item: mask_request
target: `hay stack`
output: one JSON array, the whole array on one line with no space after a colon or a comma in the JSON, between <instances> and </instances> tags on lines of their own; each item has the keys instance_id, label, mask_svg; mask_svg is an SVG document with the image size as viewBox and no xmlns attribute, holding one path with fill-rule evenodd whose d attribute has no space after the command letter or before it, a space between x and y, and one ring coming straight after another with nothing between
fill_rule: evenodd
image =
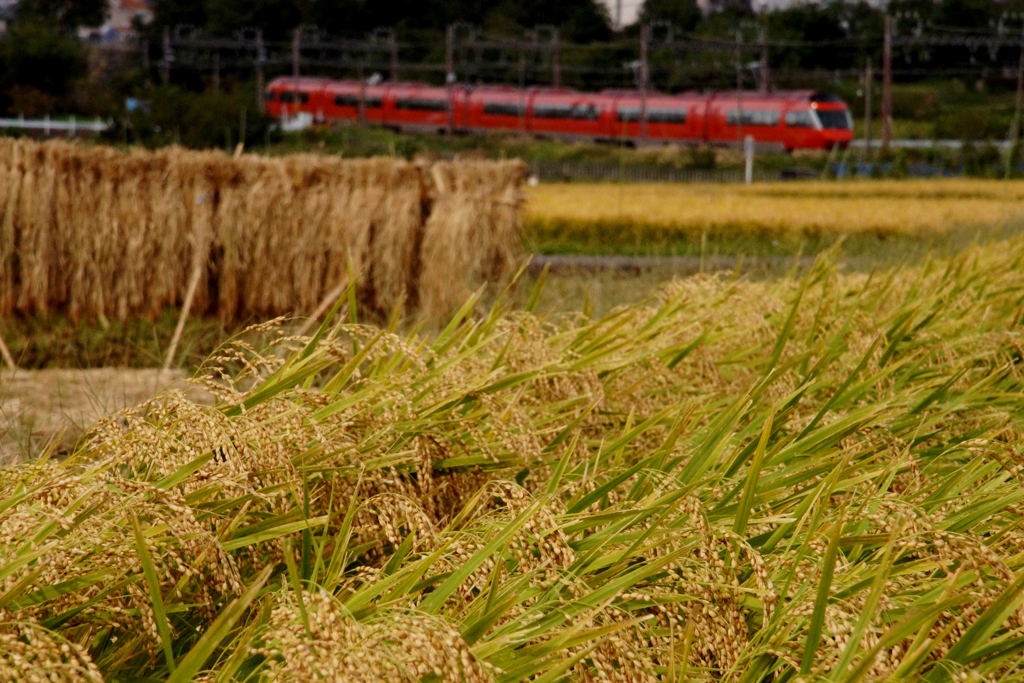
<instances>
[{"instance_id":1,"label":"hay stack","mask_svg":"<svg viewBox=\"0 0 1024 683\"><path fill-rule=\"evenodd\" d=\"M350 260L359 274L358 293L367 312L385 316L401 305L433 317L443 317L473 289L508 278L520 256L522 236L519 214L523 168L519 163L472 162L425 165L390 159L346 160L308 155L276 159L249 156L237 160L218 152L193 152L177 149L123 153L104 148L0 139L0 315L65 312L75 319L85 316L156 316L164 307L181 305L193 271L200 277L193 309L229 319L311 312L324 296L346 280Z\"/></svg>"},{"instance_id":2,"label":"hay stack","mask_svg":"<svg viewBox=\"0 0 1024 683\"><path fill-rule=\"evenodd\" d=\"M420 275L420 309L428 318L439 319L456 307L483 283L503 283L513 274L521 259L522 227L519 211L522 201L522 186L525 179L525 166L520 163L467 162L436 163L429 169L434 193L431 213L426 222L421 250L423 269ZM489 226L486 231L480 230L479 225Z\"/></svg>"}]
</instances>

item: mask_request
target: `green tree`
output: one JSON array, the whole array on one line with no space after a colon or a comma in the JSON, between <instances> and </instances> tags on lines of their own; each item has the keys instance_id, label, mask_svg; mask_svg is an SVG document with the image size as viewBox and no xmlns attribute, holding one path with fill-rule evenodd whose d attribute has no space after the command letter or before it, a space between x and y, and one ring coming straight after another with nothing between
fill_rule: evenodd
<instances>
[{"instance_id":1,"label":"green tree","mask_svg":"<svg viewBox=\"0 0 1024 683\"><path fill-rule=\"evenodd\" d=\"M104 22L107 10L107 0L20 0L17 6L16 21L40 22L58 27L63 30L72 30L80 26L99 26Z\"/></svg>"},{"instance_id":2,"label":"green tree","mask_svg":"<svg viewBox=\"0 0 1024 683\"><path fill-rule=\"evenodd\" d=\"M670 22L675 30L693 31L702 19L702 13L695 0L645 0L639 14L639 22L666 21Z\"/></svg>"},{"instance_id":3,"label":"green tree","mask_svg":"<svg viewBox=\"0 0 1024 683\"><path fill-rule=\"evenodd\" d=\"M209 33L216 35L225 35L244 27L256 27L262 29L266 40L276 40L288 37L293 28L304 22L308 14L308 9L305 4L296 0L248 0L242 3L235 0L207 0L205 9L207 23L205 27Z\"/></svg>"},{"instance_id":4,"label":"green tree","mask_svg":"<svg viewBox=\"0 0 1024 683\"><path fill-rule=\"evenodd\" d=\"M141 99L149 104L125 116L120 125L108 133L111 140L124 140L152 147L176 144L198 149L219 148L230 150L239 142L251 145L264 143L269 121L263 112L256 108L252 91L241 87L230 92L193 92L174 86L155 86L138 93Z\"/></svg>"},{"instance_id":5,"label":"green tree","mask_svg":"<svg viewBox=\"0 0 1024 683\"><path fill-rule=\"evenodd\" d=\"M0 43L0 91L4 100L2 107L12 112L33 116L56 112L67 107L71 98L74 81L85 73L85 60L82 47L76 39L53 27L34 21L18 21Z\"/></svg>"},{"instance_id":6,"label":"green tree","mask_svg":"<svg viewBox=\"0 0 1024 683\"><path fill-rule=\"evenodd\" d=\"M183 24L204 28L207 23L206 0L151 0L151 7L155 16L150 28L158 34L165 26L172 27Z\"/></svg>"},{"instance_id":7,"label":"green tree","mask_svg":"<svg viewBox=\"0 0 1024 683\"><path fill-rule=\"evenodd\" d=\"M377 27L395 27L405 34L426 31L440 33L451 23L464 22L483 27L502 27L518 38L524 29L543 24L553 25L560 28L566 40L585 42L607 39L611 34L607 9L597 0L452 0L252 0L242 3L235 0L154 0L154 31L181 23L195 24L210 34L225 35L245 26L260 27L268 38L281 38L301 23L312 23L333 34L359 36Z\"/></svg>"}]
</instances>

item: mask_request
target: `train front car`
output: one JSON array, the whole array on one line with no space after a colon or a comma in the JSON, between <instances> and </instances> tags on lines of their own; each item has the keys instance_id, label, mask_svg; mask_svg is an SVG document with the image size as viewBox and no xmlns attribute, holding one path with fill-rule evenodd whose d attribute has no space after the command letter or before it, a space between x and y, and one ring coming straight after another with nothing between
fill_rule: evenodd
<instances>
[{"instance_id":1,"label":"train front car","mask_svg":"<svg viewBox=\"0 0 1024 683\"><path fill-rule=\"evenodd\" d=\"M786 150L806 148L816 149L847 148L853 137L853 120L846 103L836 95L822 92L793 93L794 97L787 102L787 110L784 118L785 130L783 137Z\"/></svg>"},{"instance_id":2,"label":"train front car","mask_svg":"<svg viewBox=\"0 0 1024 683\"><path fill-rule=\"evenodd\" d=\"M826 93L807 91L779 91L774 93L736 92L715 93L708 96L708 111L705 130L706 140L714 144L741 145L747 136L752 137L759 147L784 150L845 148L853 138L852 121L846 104L839 97Z\"/></svg>"},{"instance_id":3,"label":"train front car","mask_svg":"<svg viewBox=\"0 0 1024 683\"><path fill-rule=\"evenodd\" d=\"M827 93L815 93L811 99L811 109L817 119L824 141L824 147L829 148L837 146L844 150L853 139L853 120L848 107L842 99L835 95Z\"/></svg>"}]
</instances>

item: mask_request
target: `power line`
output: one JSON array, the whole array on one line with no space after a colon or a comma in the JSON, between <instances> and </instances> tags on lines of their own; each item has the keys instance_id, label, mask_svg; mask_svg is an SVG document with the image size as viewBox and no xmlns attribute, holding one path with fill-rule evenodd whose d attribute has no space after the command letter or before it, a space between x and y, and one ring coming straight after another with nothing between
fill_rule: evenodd
<instances>
[{"instance_id":1,"label":"power line","mask_svg":"<svg viewBox=\"0 0 1024 683\"><path fill-rule=\"evenodd\" d=\"M829 41L772 40L761 23L747 27L755 31L755 39L728 40L692 33L677 33L667 21L649 25L646 47L625 36L603 43L582 45L562 40L555 27L537 27L520 38L489 34L467 24L459 25L452 35L449 63L442 64L437 60L438 42L416 39L397 39L394 29L380 28L360 39L332 36L313 26L298 27L290 40L265 41L257 29L241 29L232 37L205 36L193 27L181 26L164 31L159 71L166 83L170 81L172 71L189 70L209 74L214 88L219 88L222 71L250 71L260 83L265 71L293 74L350 72L362 79L370 74L387 73L397 81L400 69L432 78L437 75L468 83L494 80L510 82L510 74L521 84L540 83L561 84L563 77L616 87L636 82L635 56L647 50L646 81L650 90L657 90L654 77L679 85L725 83L727 70L741 66L737 82L741 83L746 69L756 70L760 90L769 86L767 69L772 51L821 47L860 49L881 47L864 38ZM900 18L894 18L890 52L928 45L943 48L960 48L974 41L1024 49L1024 37L1001 30L984 33L939 34L917 30L905 34L896 31ZM859 68L781 70L775 76L783 81L843 79L862 74ZM893 77L909 78L924 75L962 75L978 73L977 65L961 68L892 68Z\"/></svg>"}]
</instances>

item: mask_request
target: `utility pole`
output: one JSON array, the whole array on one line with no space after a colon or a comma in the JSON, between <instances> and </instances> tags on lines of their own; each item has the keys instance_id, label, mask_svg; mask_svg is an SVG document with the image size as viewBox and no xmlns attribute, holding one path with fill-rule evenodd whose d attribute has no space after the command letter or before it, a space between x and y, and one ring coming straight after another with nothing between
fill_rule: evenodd
<instances>
[{"instance_id":1,"label":"utility pole","mask_svg":"<svg viewBox=\"0 0 1024 683\"><path fill-rule=\"evenodd\" d=\"M561 74L560 33L558 28L552 25L540 25L533 28L531 36L533 43L538 54L542 54L545 52L551 52L552 74L552 87L557 88L561 86ZM548 37L548 43L546 47L542 42L541 35L546 30Z\"/></svg>"},{"instance_id":2,"label":"utility pole","mask_svg":"<svg viewBox=\"0 0 1024 683\"><path fill-rule=\"evenodd\" d=\"M473 78L471 83L479 84L481 81L481 77L483 58L482 48L479 43L476 30L474 29L469 32L469 42L473 49L474 62L473 71Z\"/></svg>"},{"instance_id":3,"label":"utility pole","mask_svg":"<svg viewBox=\"0 0 1024 683\"><path fill-rule=\"evenodd\" d=\"M865 152L866 158L871 158L872 136L872 115L873 67L872 59L868 57L866 61L865 74L864 78L865 94Z\"/></svg>"},{"instance_id":4,"label":"utility pole","mask_svg":"<svg viewBox=\"0 0 1024 683\"><path fill-rule=\"evenodd\" d=\"M760 93L768 93L770 89L769 54L766 19L762 19L762 22L759 27L760 57L759 82L758 87Z\"/></svg>"},{"instance_id":5,"label":"utility pole","mask_svg":"<svg viewBox=\"0 0 1024 683\"><path fill-rule=\"evenodd\" d=\"M300 78L301 46L302 27L298 26L293 30L292 51L292 74L293 78Z\"/></svg>"},{"instance_id":6,"label":"utility pole","mask_svg":"<svg viewBox=\"0 0 1024 683\"><path fill-rule=\"evenodd\" d=\"M265 86L265 81L264 68L266 63L267 57L264 45L262 30L257 28L255 35L256 47L255 70L256 86L257 110L262 109Z\"/></svg>"},{"instance_id":7,"label":"utility pole","mask_svg":"<svg viewBox=\"0 0 1024 683\"><path fill-rule=\"evenodd\" d=\"M1011 173L1015 154L1020 138L1020 130L1022 110L1022 106L1024 106L1024 27L1022 27L1021 34L1021 44L1019 61L1018 65L1017 82L1014 115L1012 121L1010 134L1010 147L1007 151L1007 159L1006 176L1008 179Z\"/></svg>"},{"instance_id":8,"label":"utility pole","mask_svg":"<svg viewBox=\"0 0 1024 683\"><path fill-rule=\"evenodd\" d=\"M219 50L215 50L213 57L213 67L212 88L214 92L220 92L221 86L221 71Z\"/></svg>"},{"instance_id":9,"label":"utility pole","mask_svg":"<svg viewBox=\"0 0 1024 683\"><path fill-rule=\"evenodd\" d=\"M387 49L389 58L389 77L392 82L398 82L399 78L399 47L395 30L389 27L377 27L368 34L366 39L374 51L381 51L383 47Z\"/></svg>"},{"instance_id":10,"label":"utility pole","mask_svg":"<svg viewBox=\"0 0 1024 683\"><path fill-rule=\"evenodd\" d=\"M170 84L171 67L174 60L174 56L171 41L170 26L165 26L163 30L163 51L161 68L162 74L162 81L164 85Z\"/></svg>"},{"instance_id":11,"label":"utility pole","mask_svg":"<svg viewBox=\"0 0 1024 683\"><path fill-rule=\"evenodd\" d=\"M358 122L362 125L366 123L366 86L365 67L366 55L360 56L357 68L357 72L359 83L359 97Z\"/></svg>"},{"instance_id":12,"label":"utility pole","mask_svg":"<svg viewBox=\"0 0 1024 683\"><path fill-rule=\"evenodd\" d=\"M648 120L647 105L649 85L649 56L650 28L649 24L645 23L641 26L640 65L640 95L641 102L639 116L639 137L641 141L646 141L648 137Z\"/></svg>"},{"instance_id":13,"label":"utility pole","mask_svg":"<svg viewBox=\"0 0 1024 683\"><path fill-rule=\"evenodd\" d=\"M520 43L518 67L518 80L520 100L519 105L519 130L525 132L526 124L526 116L527 100L525 88L526 72L526 52L525 43Z\"/></svg>"},{"instance_id":14,"label":"utility pole","mask_svg":"<svg viewBox=\"0 0 1024 683\"><path fill-rule=\"evenodd\" d=\"M623 1L621 0L616 0L615 9L615 28L617 31L621 31L623 27L622 17Z\"/></svg>"},{"instance_id":15,"label":"utility pole","mask_svg":"<svg viewBox=\"0 0 1024 683\"><path fill-rule=\"evenodd\" d=\"M553 87L558 88L561 86L561 70L560 36L559 29L554 28L551 35L552 49Z\"/></svg>"},{"instance_id":16,"label":"utility pole","mask_svg":"<svg viewBox=\"0 0 1024 683\"><path fill-rule=\"evenodd\" d=\"M393 28L389 34L388 39L390 58L390 74L392 82L398 82L400 77L399 74L399 48L396 34Z\"/></svg>"},{"instance_id":17,"label":"utility pole","mask_svg":"<svg viewBox=\"0 0 1024 683\"><path fill-rule=\"evenodd\" d=\"M448 104L447 133L451 135L454 127L453 114L453 89L456 77L454 69L455 29L455 25L449 25L446 29L445 81L448 94Z\"/></svg>"},{"instance_id":18,"label":"utility pole","mask_svg":"<svg viewBox=\"0 0 1024 683\"><path fill-rule=\"evenodd\" d=\"M735 54L736 83L737 99L737 144L743 143L743 105L742 101L743 79L742 50L742 28L737 27L736 33Z\"/></svg>"},{"instance_id":19,"label":"utility pole","mask_svg":"<svg viewBox=\"0 0 1024 683\"><path fill-rule=\"evenodd\" d=\"M893 20L891 15L887 13L884 19L883 64L883 74L881 111L882 123L882 150L888 150L892 137L892 131L891 127L892 119L892 48Z\"/></svg>"},{"instance_id":20,"label":"utility pole","mask_svg":"<svg viewBox=\"0 0 1024 683\"><path fill-rule=\"evenodd\" d=\"M143 71L147 85L151 84L151 68L149 50L149 40L142 40L139 45L141 62L143 67Z\"/></svg>"}]
</instances>

